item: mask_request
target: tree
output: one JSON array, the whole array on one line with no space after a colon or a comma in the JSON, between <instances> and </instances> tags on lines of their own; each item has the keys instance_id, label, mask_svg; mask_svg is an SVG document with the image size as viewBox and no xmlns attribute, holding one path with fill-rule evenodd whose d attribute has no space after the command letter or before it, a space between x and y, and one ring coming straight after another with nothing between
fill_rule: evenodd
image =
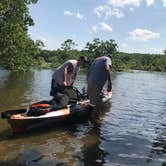
<instances>
[{"instance_id":1,"label":"tree","mask_svg":"<svg viewBox=\"0 0 166 166\"><path fill-rule=\"evenodd\" d=\"M77 45L72 39L66 39L68 40L64 41L65 42L61 44L61 49L65 51L66 52L73 50L74 50Z\"/></svg>"},{"instance_id":2,"label":"tree","mask_svg":"<svg viewBox=\"0 0 166 166\"><path fill-rule=\"evenodd\" d=\"M30 17L28 7L29 4L38 2L36 1L38 0L3 0L1 1L0 2L0 56L2 64L5 68L13 70L21 70L25 71L28 67L32 66L33 62L33 57L39 50L38 46L39 42L37 41L36 43L27 35L28 27L34 25L33 19Z\"/></svg>"},{"instance_id":3,"label":"tree","mask_svg":"<svg viewBox=\"0 0 166 166\"><path fill-rule=\"evenodd\" d=\"M104 41L97 38L93 40L91 44L89 41L86 45L86 47L85 47L88 52L91 53L93 58L95 58L102 55L109 53L114 54L117 52L117 47L118 47L114 40L110 39L112 40Z\"/></svg>"}]
</instances>

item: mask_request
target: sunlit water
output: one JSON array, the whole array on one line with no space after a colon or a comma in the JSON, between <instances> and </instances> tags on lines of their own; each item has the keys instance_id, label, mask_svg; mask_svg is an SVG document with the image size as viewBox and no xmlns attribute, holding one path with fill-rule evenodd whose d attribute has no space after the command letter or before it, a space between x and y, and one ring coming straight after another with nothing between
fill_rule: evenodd
<instances>
[{"instance_id":1,"label":"sunlit water","mask_svg":"<svg viewBox=\"0 0 166 166\"><path fill-rule=\"evenodd\" d=\"M51 165L49 166L60 165L68 166L72 165L105 166L142 166L146 165L153 166L162 166L166 165L166 73L154 73L139 71L134 71L130 72L113 73L113 96L109 105L104 106L98 116L83 123L78 123L60 127L38 128L35 130L22 135L12 135L10 127L6 121L0 119L0 165L10 165L18 163L23 163L28 166ZM31 71L23 75L24 74L17 75L4 70L0 70L0 111L24 107L33 102L45 99L50 99L49 95L52 70ZM81 75L77 80L75 85L80 89L85 85L85 76Z\"/></svg>"}]
</instances>

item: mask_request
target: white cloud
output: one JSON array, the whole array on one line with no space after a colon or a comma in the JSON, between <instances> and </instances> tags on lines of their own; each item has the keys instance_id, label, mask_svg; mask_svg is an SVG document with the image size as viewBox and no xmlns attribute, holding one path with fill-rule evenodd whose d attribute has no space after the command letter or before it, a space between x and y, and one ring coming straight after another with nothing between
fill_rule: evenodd
<instances>
[{"instance_id":1,"label":"white cloud","mask_svg":"<svg viewBox=\"0 0 166 166\"><path fill-rule=\"evenodd\" d=\"M146 1L146 3L148 7L154 5L155 1L156 0L106 0L106 3L103 5L101 5L94 9L94 12L99 16L101 16L102 13L106 13L111 11L113 10L109 7L118 8L118 9L121 13L123 13L123 12L119 10L119 8L122 8L127 6L129 7L129 11L133 11L133 7L140 7L141 3L143 3L143 1ZM164 8L165 6L166 8L166 0L161 0Z\"/></svg>"},{"instance_id":2,"label":"white cloud","mask_svg":"<svg viewBox=\"0 0 166 166\"><path fill-rule=\"evenodd\" d=\"M140 41L147 41L151 39L160 38L160 33L156 33L149 30L143 29L135 29L134 31L130 32L129 31L130 39Z\"/></svg>"},{"instance_id":3,"label":"white cloud","mask_svg":"<svg viewBox=\"0 0 166 166\"><path fill-rule=\"evenodd\" d=\"M70 12L72 11L65 10L64 13L65 16L73 16L80 20L83 20L84 18L84 17L81 13L77 12L76 13L74 12Z\"/></svg>"},{"instance_id":4,"label":"white cloud","mask_svg":"<svg viewBox=\"0 0 166 166\"><path fill-rule=\"evenodd\" d=\"M117 18L119 18L124 17L124 13L120 10L116 8L113 9L107 5L101 5L99 6L95 8L94 7L94 12L98 17L102 17L103 15L107 20L108 17L112 17L113 16Z\"/></svg>"},{"instance_id":5,"label":"white cloud","mask_svg":"<svg viewBox=\"0 0 166 166\"><path fill-rule=\"evenodd\" d=\"M101 17L102 13L106 11L104 10L107 10L107 6L105 5L101 6L103 5L101 5L95 8L94 9L94 13L99 17Z\"/></svg>"},{"instance_id":6,"label":"white cloud","mask_svg":"<svg viewBox=\"0 0 166 166\"><path fill-rule=\"evenodd\" d=\"M152 6L154 4L154 0L146 0L147 4L147 6Z\"/></svg>"},{"instance_id":7,"label":"white cloud","mask_svg":"<svg viewBox=\"0 0 166 166\"><path fill-rule=\"evenodd\" d=\"M114 17L119 18L124 17L124 13L120 10L116 8L111 11L107 13L106 12L106 17L111 16L116 16Z\"/></svg>"},{"instance_id":8,"label":"white cloud","mask_svg":"<svg viewBox=\"0 0 166 166\"><path fill-rule=\"evenodd\" d=\"M162 0L163 2L163 6L166 7L166 0Z\"/></svg>"},{"instance_id":9,"label":"white cloud","mask_svg":"<svg viewBox=\"0 0 166 166\"><path fill-rule=\"evenodd\" d=\"M81 20L85 17L84 16L78 12L75 14L76 18L77 18Z\"/></svg>"},{"instance_id":10,"label":"white cloud","mask_svg":"<svg viewBox=\"0 0 166 166\"><path fill-rule=\"evenodd\" d=\"M163 49L161 48L155 48L154 47L150 48L150 49L152 53L161 54L163 53Z\"/></svg>"},{"instance_id":11,"label":"white cloud","mask_svg":"<svg viewBox=\"0 0 166 166\"><path fill-rule=\"evenodd\" d=\"M109 25L103 22L101 22L100 24L99 22L100 29L107 32L112 32L112 27Z\"/></svg>"},{"instance_id":12,"label":"white cloud","mask_svg":"<svg viewBox=\"0 0 166 166\"><path fill-rule=\"evenodd\" d=\"M95 33L99 32L98 31L98 27L95 25L93 26L92 27L92 31Z\"/></svg>"},{"instance_id":13,"label":"white cloud","mask_svg":"<svg viewBox=\"0 0 166 166\"><path fill-rule=\"evenodd\" d=\"M73 12L69 11L64 11L64 15L71 16L75 15L74 14Z\"/></svg>"},{"instance_id":14,"label":"white cloud","mask_svg":"<svg viewBox=\"0 0 166 166\"><path fill-rule=\"evenodd\" d=\"M106 23L104 22L102 22L97 25L92 26L92 32L97 33L100 31L105 32L110 32L108 33L112 32L112 27Z\"/></svg>"},{"instance_id":15,"label":"white cloud","mask_svg":"<svg viewBox=\"0 0 166 166\"><path fill-rule=\"evenodd\" d=\"M134 10L131 6L129 9L130 12L133 12Z\"/></svg>"},{"instance_id":16,"label":"white cloud","mask_svg":"<svg viewBox=\"0 0 166 166\"><path fill-rule=\"evenodd\" d=\"M136 6L136 7L140 6L140 4L141 0L107 0L107 4L111 5L115 7L119 7L130 6Z\"/></svg>"}]
</instances>

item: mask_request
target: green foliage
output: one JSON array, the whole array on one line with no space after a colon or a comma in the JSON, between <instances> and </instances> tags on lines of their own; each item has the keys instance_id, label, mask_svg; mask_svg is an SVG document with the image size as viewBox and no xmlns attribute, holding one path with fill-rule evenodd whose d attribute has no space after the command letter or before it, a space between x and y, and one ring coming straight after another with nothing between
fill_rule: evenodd
<instances>
[{"instance_id":1,"label":"green foliage","mask_svg":"<svg viewBox=\"0 0 166 166\"><path fill-rule=\"evenodd\" d=\"M57 56L52 56L54 57L50 57L50 61L52 62L51 65L51 67L56 68L61 65L59 61Z\"/></svg>"},{"instance_id":2,"label":"green foliage","mask_svg":"<svg viewBox=\"0 0 166 166\"><path fill-rule=\"evenodd\" d=\"M27 5L31 3L35 3L38 1L36 0L4 0L0 1L0 16L1 14L0 21L0 57L3 62L1 65L8 69L15 70L15 71L20 70L24 71L29 67L33 65L33 56L37 53L38 53L39 49L38 47L39 43L37 40L36 44L32 39L31 40L27 33L28 27L34 25L34 23L31 17L30 17Z\"/></svg>"},{"instance_id":3,"label":"green foliage","mask_svg":"<svg viewBox=\"0 0 166 166\"><path fill-rule=\"evenodd\" d=\"M90 62L89 65L86 65L86 68L88 68L92 61L98 56L104 55L102 54L105 53L110 53L114 54L113 59L113 70L115 71L119 71L131 69L141 70L158 71L166 71L166 56L162 55L148 54L142 54L136 53L130 54L121 52L117 52L117 45L114 40L105 41L105 42L98 39L94 39L92 43L87 43L86 47L87 48L81 51L75 50L76 49L66 51L58 49L53 51L46 50L42 50L37 56L38 57L43 57L45 61L51 63L51 67L57 67L59 66L67 60L70 59L77 59L82 55L86 56Z\"/></svg>"},{"instance_id":4,"label":"green foliage","mask_svg":"<svg viewBox=\"0 0 166 166\"><path fill-rule=\"evenodd\" d=\"M36 62L36 66L39 68L43 69L44 68L50 68L50 64L46 63L46 62L43 57L39 57Z\"/></svg>"},{"instance_id":5,"label":"green foliage","mask_svg":"<svg viewBox=\"0 0 166 166\"><path fill-rule=\"evenodd\" d=\"M159 71L163 72L166 71L166 56L162 55L148 54L140 54L136 53L132 54L123 53L119 53L114 56L114 66L115 70L120 70L133 69L142 70L155 71Z\"/></svg>"},{"instance_id":6,"label":"green foliage","mask_svg":"<svg viewBox=\"0 0 166 166\"><path fill-rule=\"evenodd\" d=\"M74 48L78 45L71 39L66 39L68 40L64 41L65 42L61 44L61 49L66 52L73 50L74 50Z\"/></svg>"},{"instance_id":7,"label":"green foliage","mask_svg":"<svg viewBox=\"0 0 166 166\"><path fill-rule=\"evenodd\" d=\"M90 43L89 41L86 45L86 47L85 47L88 52L89 53L91 54L91 58L95 59L96 57L101 56L108 53L115 54L117 51L117 47L118 47L114 40L110 39L112 40L104 41L97 38L95 39Z\"/></svg>"}]
</instances>

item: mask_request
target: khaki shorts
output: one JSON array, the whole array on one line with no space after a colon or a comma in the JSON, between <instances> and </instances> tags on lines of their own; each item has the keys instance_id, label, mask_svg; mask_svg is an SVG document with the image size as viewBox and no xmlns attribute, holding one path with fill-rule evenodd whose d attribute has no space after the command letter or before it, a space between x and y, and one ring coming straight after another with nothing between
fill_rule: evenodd
<instances>
[{"instance_id":1,"label":"khaki shorts","mask_svg":"<svg viewBox=\"0 0 166 166\"><path fill-rule=\"evenodd\" d=\"M99 87L93 80L89 79L88 80L88 86L87 91L90 101L90 103L96 106L96 105L100 105L102 101L102 94L101 96L102 87Z\"/></svg>"}]
</instances>

